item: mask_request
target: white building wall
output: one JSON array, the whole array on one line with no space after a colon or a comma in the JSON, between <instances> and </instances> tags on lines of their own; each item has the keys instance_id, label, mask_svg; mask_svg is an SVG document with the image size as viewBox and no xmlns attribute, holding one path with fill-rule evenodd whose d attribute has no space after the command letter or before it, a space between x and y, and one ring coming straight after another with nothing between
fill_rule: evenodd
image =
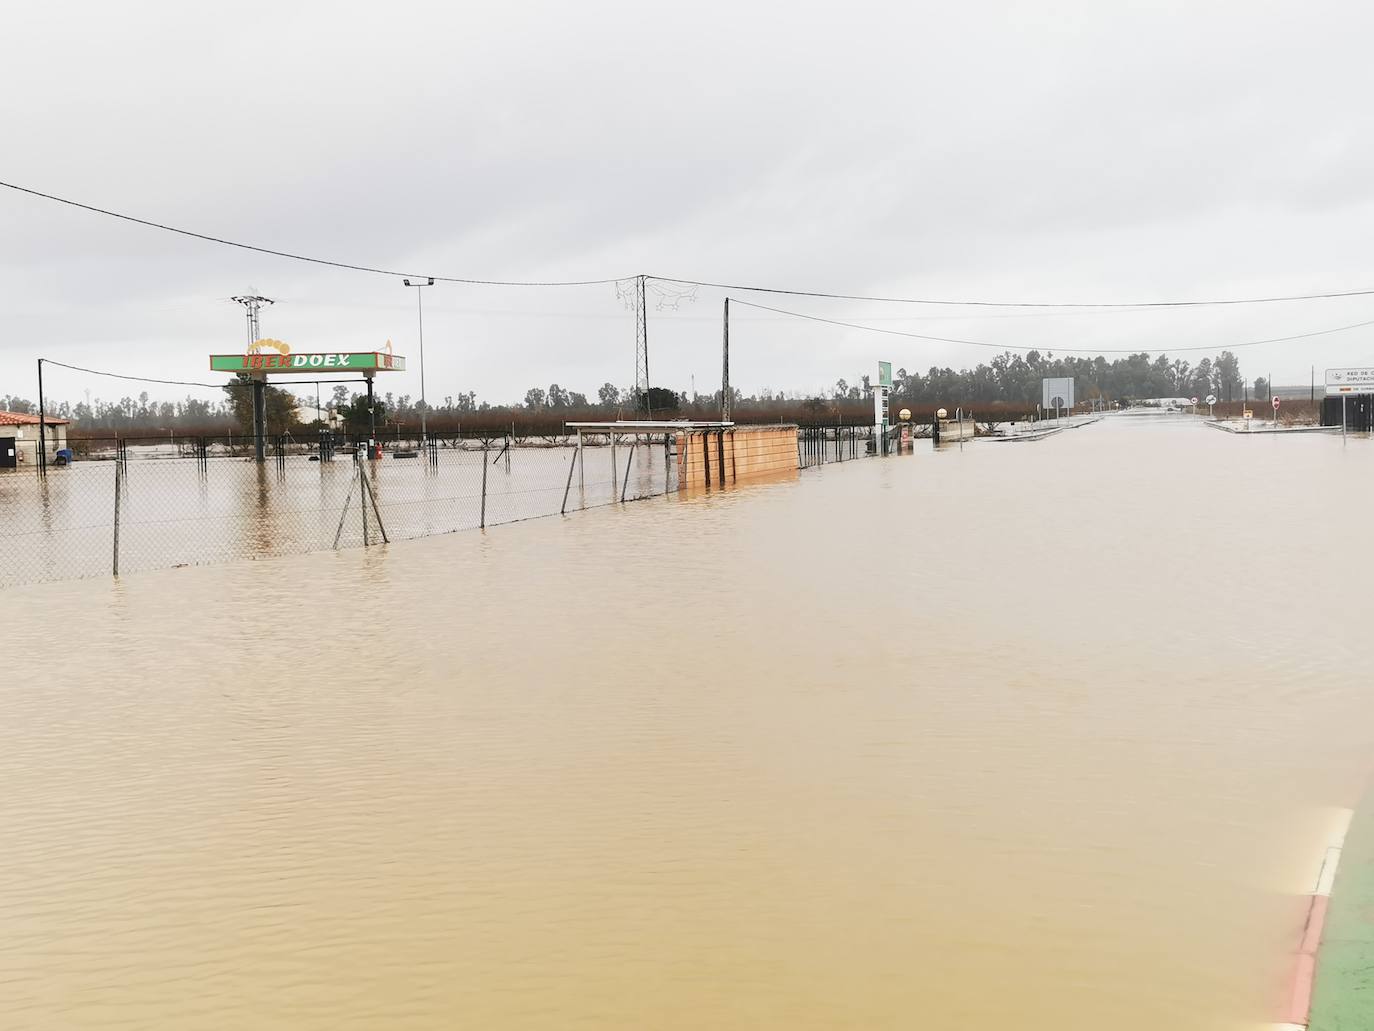
<instances>
[{"instance_id":1,"label":"white building wall","mask_svg":"<svg viewBox=\"0 0 1374 1031\"><path fill-rule=\"evenodd\" d=\"M12 425L0 425L0 447L15 447L20 467L32 466L37 460L39 441L39 427L35 424L18 426ZM56 451L67 446L67 424L46 426L46 449L49 463L55 459Z\"/></svg>"}]
</instances>

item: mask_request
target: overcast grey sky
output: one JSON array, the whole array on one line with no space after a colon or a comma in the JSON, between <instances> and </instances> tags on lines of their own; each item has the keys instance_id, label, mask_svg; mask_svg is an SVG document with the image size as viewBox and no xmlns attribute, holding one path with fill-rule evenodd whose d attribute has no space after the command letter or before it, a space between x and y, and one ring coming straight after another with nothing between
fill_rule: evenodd
<instances>
[{"instance_id":1,"label":"overcast grey sky","mask_svg":"<svg viewBox=\"0 0 1374 1031\"><path fill-rule=\"evenodd\" d=\"M0 39L0 179L206 233L342 261L441 275L542 280L658 275L884 295L1028 301L1139 301L1374 288L1374 152L1370 6L1346 2L681 4L86 3L9 5ZM216 247L0 190L0 393L35 394L34 358L210 381L205 355L243 347L243 313L226 298L251 288L282 301L264 315L263 332L300 350L369 349L390 338L416 369L414 294L394 280ZM439 285L427 293L425 330L430 400L469 389L495 402L553 382L591 394L602 381L633 382L633 324L610 286L535 290ZM763 303L859 322L1024 348L1210 348L1374 319L1374 298L1151 312L1010 312L759 297ZM974 347L890 338L741 311L732 326L733 381L744 389L818 390L869 371L880 357L911 369L971 365L996 353ZM650 333L654 383L709 391L719 379L720 291L704 289L676 311L654 312ZM1374 326L1331 336L1240 350L1243 373L1305 383L1311 365L1374 364ZM59 398L136 394L140 388L55 370L48 389ZM396 393L418 393L418 371L387 383Z\"/></svg>"}]
</instances>

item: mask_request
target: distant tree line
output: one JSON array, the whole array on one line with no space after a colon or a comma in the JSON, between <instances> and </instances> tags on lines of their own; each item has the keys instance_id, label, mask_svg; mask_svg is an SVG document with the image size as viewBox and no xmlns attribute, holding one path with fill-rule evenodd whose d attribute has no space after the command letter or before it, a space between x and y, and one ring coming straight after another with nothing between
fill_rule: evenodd
<instances>
[{"instance_id":1,"label":"distant tree line","mask_svg":"<svg viewBox=\"0 0 1374 1031\"><path fill-rule=\"evenodd\" d=\"M1216 395L1221 402L1240 400L1245 391L1237 357L1229 351L1196 362L1140 352L1109 361L1104 357L1057 356L1033 350L1024 355L1005 352L970 369L932 367L923 374L900 368L894 374L892 402L914 407L997 404L1011 410L1035 410L1044 377L1074 377L1078 400L1128 401L1148 397ZM158 433L207 434L248 431L251 427L251 398L247 380L235 379L225 386L223 400L150 401L147 392L113 401L49 401L49 414L73 420L73 430L87 435ZM646 398L606 381L595 392L595 400L555 383L528 388L520 405L493 405L470 391L447 395L426 408L426 422L435 430L536 421L545 426L587 417L614 418L639 414ZM779 392L766 388L751 396L732 389L732 409L739 418L787 417L801 411L820 419L841 411L861 418L873 385L867 373L853 383L840 378L827 396ZM721 392L691 394L655 386L646 399L657 417L712 417L719 409ZM364 433L370 423L366 394L338 383L325 400L326 417L352 433ZM410 394L378 393L373 412L380 433L418 426L421 404ZM322 428L327 420L300 422L296 396L287 389L268 387L268 432L275 433ZM33 400L7 394L0 401L6 411L37 413ZM1271 387L1260 377L1251 396L1265 397Z\"/></svg>"}]
</instances>

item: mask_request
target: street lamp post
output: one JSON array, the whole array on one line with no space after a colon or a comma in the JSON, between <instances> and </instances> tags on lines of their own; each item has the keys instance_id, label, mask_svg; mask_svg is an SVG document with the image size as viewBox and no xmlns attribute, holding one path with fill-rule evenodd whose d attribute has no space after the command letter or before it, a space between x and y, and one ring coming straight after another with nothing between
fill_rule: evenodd
<instances>
[{"instance_id":1,"label":"street lamp post","mask_svg":"<svg viewBox=\"0 0 1374 1031\"><path fill-rule=\"evenodd\" d=\"M428 277L426 281L417 280L413 282L408 278L403 280L404 286L417 288L417 306L419 337L420 374L421 382L420 403L421 419L421 442L423 447L427 442L427 423L426 414L427 406L425 396L425 371L423 333L423 317L422 292L420 288L433 286L435 281L433 277Z\"/></svg>"}]
</instances>

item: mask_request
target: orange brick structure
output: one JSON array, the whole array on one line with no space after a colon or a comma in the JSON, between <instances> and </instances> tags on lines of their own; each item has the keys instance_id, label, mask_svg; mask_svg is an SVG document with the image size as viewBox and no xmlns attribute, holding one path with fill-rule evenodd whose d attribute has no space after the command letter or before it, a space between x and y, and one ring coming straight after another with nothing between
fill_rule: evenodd
<instances>
[{"instance_id":1,"label":"orange brick structure","mask_svg":"<svg viewBox=\"0 0 1374 1031\"><path fill-rule=\"evenodd\" d=\"M789 472L795 473L798 467L797 447L798 427L792 424L764 426L736 426L729 428L697 430L679 430L676 434L679 489L714 487Z\"/></svg>"}]
</instances>

